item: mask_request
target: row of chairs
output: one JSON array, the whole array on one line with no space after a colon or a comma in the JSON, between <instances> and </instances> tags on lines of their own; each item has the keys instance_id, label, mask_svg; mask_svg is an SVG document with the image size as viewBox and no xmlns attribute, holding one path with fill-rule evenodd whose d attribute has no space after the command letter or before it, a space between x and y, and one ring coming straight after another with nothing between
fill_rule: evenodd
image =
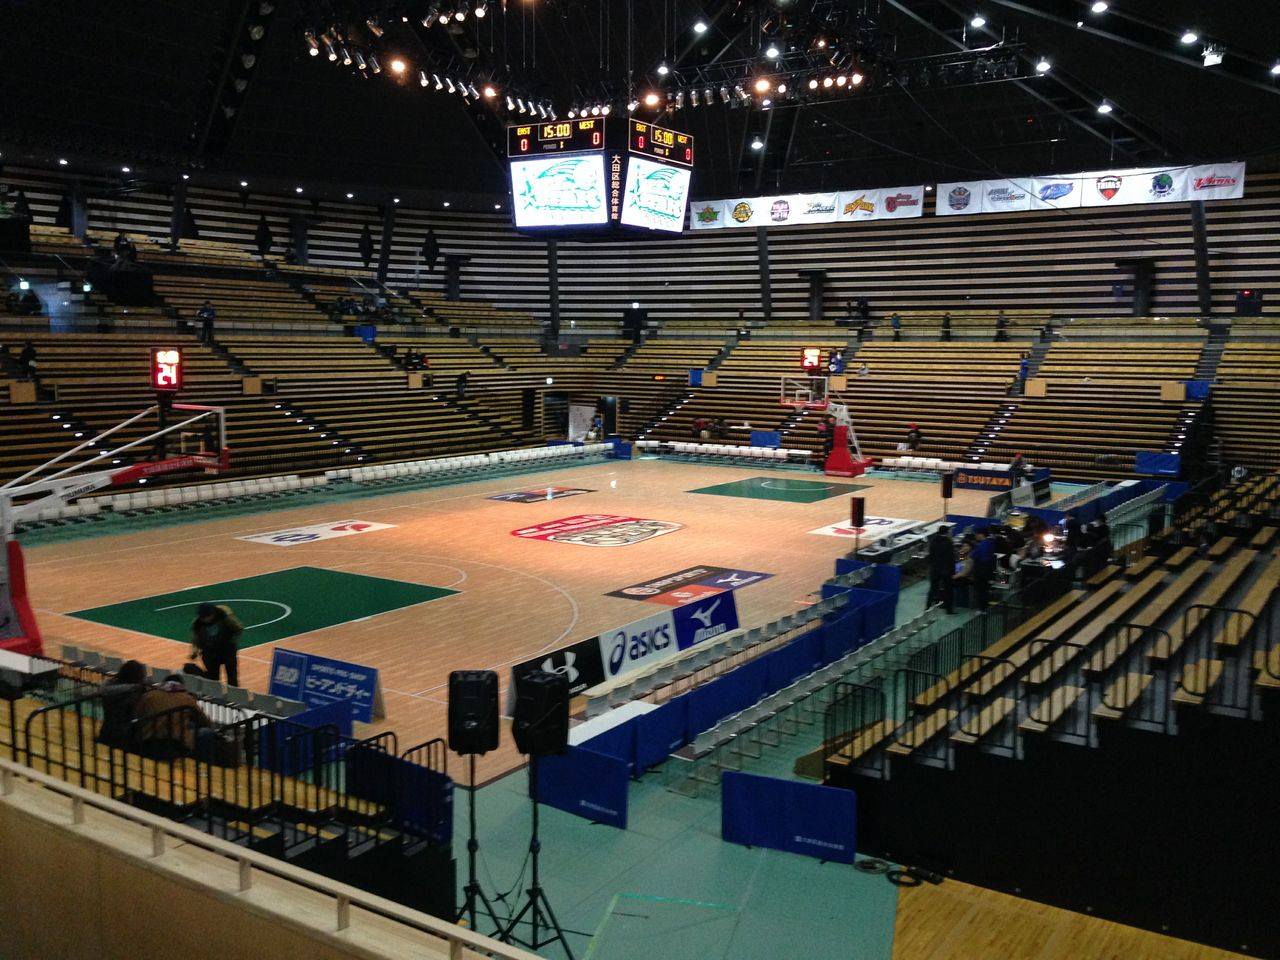
<instances>
[{"instance_id":1,"label":"row of chairs","mask_svg":"<svg viewBox=\"0 0 1280 960\"><path fill-rule=\"evenodd\" d=\"M882 458L881 463L882 468L922 472L946 472L964 469L978 469L990 471L1007 471L1011 468L1007 463L987 462L978 462L966 463L926 457L902 456Z\"/></svg>"},{"instance_id":2,"label":"row of chairs","mask_svg":"<svg viewBox=\"0 0 1280 960\"><path fill-rule=\"evenodd\" d=\"M714 674L726 672L739 655L799 629L845 605L848 599L845 595L836 595L784 616L763 626L733 633L693 647L682 655L670 659L613 685L603 685L587 693L586 716L590 718L669 686L673 697L681 692L685 683L692 683L703 671L712 670ZM855 586L865 581L872 571L864 567L834 580L842 586Z\"/></svg>"},{"instance_id":3,"label":"row of chairs","mask_svg":"<svg viewBox=\"0 0 1280 960\"><path fill-rule=\"evenodd\" d=\"M641 451L697 457L808 462L811 456L811 452L806 450L695 442L640 440L635 444Z\"/></svg>"},{"instance_id":4,"label":"row of chairs","mask_svg":"<svg viewBox=\"0 0 1280 960\"><path fill-rule=\"evenodd\" d=\"M246 711L278 718L287 718L308 709L304 703L272 695L259 693L193 674L183 674L184 685L197 699L207 702L212 718L221 723L233 722L244 717ZM116 674L124 662L123 658L63 643L61 650L63 659L69 663L91 669L110 676ZM157 684L176 671L172 669L147 666L147 682Z\"/></svg>"},{"instance_id":5,"label":"row of chairs","mask_svg":"<svg viewBox=\"0 0 1280 960\"><path fill-rule=\"evenodd\" d=\"M671 756L676 762L667 779L667 786L677 792L696 794L702 784L717 784L724 769L741 769L744 757L760 758L764 746L777 746L784 734L797 734L801 726L821 721L839 683L857 671L864 671L875 666L888 667L894 662L893 655L914 652L932 638L931 626L939 619L939 607L934 606L838 660L804 676L695 737L690 746Z\"/></svg>"},{"instance_id":6,"label":"row of chairs","mask_svg":"<svg viewBox=\"0 0 1280 960\"><path fill-rule=\"evenodd\" d=\"M540 462L559 461L604 455L613 449L612 443L592 443L580 445L566 444L537 448L503 451L492 453L440 458L364 467L334 469L325 472L324 480L349 480L353 482L375 482L415 476L450 476L469 473L500 465L528 465Z\"/></svg>"}]
</instances>

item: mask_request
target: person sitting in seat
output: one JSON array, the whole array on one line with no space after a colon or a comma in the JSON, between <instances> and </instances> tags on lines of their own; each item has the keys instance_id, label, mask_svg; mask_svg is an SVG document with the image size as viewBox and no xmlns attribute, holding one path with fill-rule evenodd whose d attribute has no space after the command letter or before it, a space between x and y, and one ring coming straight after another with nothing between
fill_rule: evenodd
<instances>
[{"instance_id":1,"label":"person sitting in seat","mask_svg":"<svg viewBox=\"0 0 1280 960\"><path fill-rule=\"evenodd\" d=\"M709 433L710 421L704 417L696 417L692 423L691 432L692 439L697 440L705 440L709 439Z\"/></svg>"},{"instance_id":2,"label":"person sitting in seat","mask_svg":"<svg viewBox=\"0 0 1280 960\"><path fill-rule=\"evenodd\" d=\"M951 327L952 321L949 312L945 312L942 318L941 325L941 339L948 342L951 338Z\"/></svg>"},{"instance_id":3,"label":"person sitting in seat","mask_svg":"<svg viewBox=\"0 0 1280 960\"><path fill-rule=\"evenodd\" d=\"M37 349L31 341L27 341L18 357L18 361L23 378L33 381L37 380Z\"/></svg>"},{"instance_id":4,"label":"person sitting in seat","mask_svg":"<svg viewBox=\"0 0 1280 960\"><path fill-rule=\"evenodd\" d=\"M140 700L145 691L146 670L142 664L133 659L123 663L114 676L100 686L97 691L101 695L102 721L95 739L97 743L118 747L127 747L131 723Z\"/></svg>"},{"instance_id":5,"label":"person sitting in seat","mask_svg":"<svg viewBox=\"0 0 1280 960\"><path fill-rule=\"evenodd\" d=\"M723 417L718 417L710 424L710 431L711 439L718 441L723 441L728 439L728 427Z\"/></svg>"},{"instance_id":6,"label":"person sitting in seat","mask_svg":"<svg viewBox=\"0 0 1280 960\"><path fill-rule=\"evenodd\" d=\"M42 313L43 306L37 294L31 289L29 289L21 296L19 314L30 316L36 316Z\"/></svg>"},{"instance_id":7,"label":"person sitting in seat","mask_svg":"<svg viewBox=\"0 0 1280 960\"><path fill-rule=\"evenodd\" d=\"M1003 310L999 310L995 321L996 331L995 340L999 342L1007 341L1008 337L1007 330L1008 324L1008 320Z\"/></svg>"},{"instance_id":8,"label":"person sitting in seat","mask_svg":"<svg viewBox=\"0 0 1280 960\"><path fill-rule=\"evenodd\" d=\"M908 427L906 438L907 449L913 452L918 450L923 441L923 435L916 423L910 423Z\"/></svg>"},{"instance_id":9,"label":"person sitting in seat","mask_svg":"<svg viewBox=\"0 0 1280 960\"><path fill-rule=\"evenodd\" d=\"M146 690L138 700L134 713L132 745L148 755L161 757L192 756L202 751L201 744L203 730L212 732L213 722L200 708L198 699L188 691L180 674L169 675L158 687Z\"/></svg>"},{"instance_id":10,"label":"person sitting in seat","mask_svg":"<svg viewBox=\"0 0 1280 960\"><path fill-rule=\"evenodd\" d=\"M896 312L890 316L890 322L893 334L893 340L898 342L901 338L901 319L898 313Z\"/></svg>"}]
</instances>

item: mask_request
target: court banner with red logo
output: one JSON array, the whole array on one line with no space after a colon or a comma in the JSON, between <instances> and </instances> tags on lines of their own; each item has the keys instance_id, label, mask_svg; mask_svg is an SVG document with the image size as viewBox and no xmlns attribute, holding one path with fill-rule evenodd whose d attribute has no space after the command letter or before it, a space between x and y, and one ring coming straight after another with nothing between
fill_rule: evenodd
<instances>
[{"instance_id":1,"label":"court banner with red logo","mask_svg":"<svg viewBox=\"0 0 1280 960\"><path fill-rule=\"evenodd\" d=\"M682 525L674 522L622 516L589 514L573 516L511 531L512 535L521 538L598 547L615 547L635 544L682 529Z\"/></svg>"},{"instance_id":2,"label":"court banner with red logo","mask_svg":"<svg viewBox=\"0 0 1280 960\"><path fill-rule=\"evenodd\" d=\"M772 574L710 566L696 566L607 593L608 596L654 603L669 606L680 606L698 601L710 596L738 589L771 578Z\"/></svg>"},{"instance_id":3,"label":"court banner with red logo","mask_svg":"<svg viewBox=\"0 0 1280 960\"><path fill-rule=\"evenodd\" d=\"M915 218L923 216L925 190L923 185L915 186L884 188L879 191L879 206L876 219L898 219Z\"/></svg>"},{"instance_id":4,"label":"court banner with red logo","mask_svg":"<svg viewBox=\"0 0 1280 960\"><path fill-rule=\"evenodd\" d=\"M326 523L315 524L264 533L237 537L240 540L277 546L290 546L394 528L394 525L355 520L343 520Z\"/></svg>"},{"instance_id":5,"label":"court banner with red logo","mask_svg":"<svg viewBox=\"0 0 1280 960\"><path fill-rule=\"evenodd\" d=\"M854 527L847 522L832 524L808 532L812 534L850 539L858 538L869 542L900 533L920 525L920 521L898 518L867 516L862 527Z\"/></svg>"},{"instance_id":6,"label":"court banner with red logo","mask_svg":"<svg viewBox=\"0 0 1280 960\"><path fill-rule=\"evenodd\" d=\"M1194 166L1189 169L1187 187L1187 200L1241 199L1244 195L1245 169L1245 162L1236 162Z\"/></svg>"},{"instance_id":7,"label":"court banner with red logo","mask_svg":"<svg viewBox=\"0 0 1280 960\"><path fill-rule=\"evenodd\" d=\"M550 486L544 488L500 494L489 497L490 500L520 503L529 503L541 501L560 499L595 492L593 489Z\"/></svg>"}]
</instances>

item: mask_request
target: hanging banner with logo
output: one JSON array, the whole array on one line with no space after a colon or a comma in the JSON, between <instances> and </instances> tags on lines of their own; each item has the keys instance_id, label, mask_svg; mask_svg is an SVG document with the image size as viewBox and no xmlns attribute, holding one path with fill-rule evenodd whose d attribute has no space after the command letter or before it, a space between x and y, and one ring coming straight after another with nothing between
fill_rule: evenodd
<instances>
[{"instance_id":1,"label":"hanging banner with logo","mask_svg":"<svg viewBox=\"0 0 1280 960\"><path fill-rule=\"evenodd\" d=\"M1162 169L1158 168L1110 171L1088 172L1080 175L1083 185L1083 207L1098 207L1186 201L1186 181L1188 167L1174 169Z\"/></svg>"},{"instance_id":2,"label":"hanging banner with logo","mask_svg":"<svg viewBox=\"0 0 1280 960\"><path fill-rule=\"evenodd\" d=\"M1193 166L1189 170L1186 191L1188 200L1242 199L1244 194L1245 162Z\"/></svg>"},{"instance_id":3,"label":"hanging banner with logo","mask_svg":"<svg viewBox=\"0 0 1280 960\"><path fill-rule=\"evenodd\" d=\"M911 218L923 216L925 190L923 185L881 189L842 191L838 193L794 194L693 203L690 207L690 227L696 230L741 227L751 227Z\"/></svg>"},{"instance_id":4,"label":"hanging banner with logo","mask_svg":"<svg viewBox=\"0 0 1280 960\"><path fill-rule=\"evenodd\" d=\"M791 218L789 222L796 223L822 223L835 221L837 211L838 193L833 193L799 195L789 198L791 202Z\"/></svg>"},{"instance_id":5,"label":"hanging banner with logo","mask_svg":"<svg viewBox=\"0 0 1280 960\"><path fill-rule=\"evenodd\" d=\"M984 180L938 184L936 199L936 213L940 216L969 215L982 212L982 199L984 191Z\"/></svg>"},{"instance_id":6,"label":"hanging banner with logo","mask_svg":"<svg viewBox=\"0 0 1280 960\"><path fill-rule=\"evenodd\" d=\"M879 191L879 207L876 219L900 219L921 217L923 215L925 187L921 186L886 188Z\"/></svg>"},{"instance_id":7,"label":"hanging banner with logo","mask_svg":"<svg viewBox=\"0 0 1280 960\"><path fill-rule=\"evenodd\" d=\"M1022 212L1030 209L1031 184L1006 179L1002 180L984 181L982 212L989 213Z\"/></svg>"},{"instance_id":8,"label":"hanging banner with logo","mask_svg":"<svg viewBox=\"0 0 1280 960\"><path fill-rule=\"evenodd\" d=\"M881 190L864 190L862 191L843 191L838 196L838 209L837 218L839 222L850 222L871 221L879 218Z\"/></svg>"},{"instance_id":9,"label":"hanging banner with logo","mask_svg":"<svg viewBox=\"0 0 1280 960\"><path fill-rule=\"evenodd\" d=\"M1037 177L1031 179L1031 209L1067 209L1081 207L1082 181L1075 177Z\"/></svg>"},{"instance_id":10,"label":"hanging banner with logo","mask_svg":"<svg viewBox=\"0 0 1280 960\"><path fill-rule=\"evenodd\" d=\"M717 200L690 204L689 223L690 229L697 230L717 229L725 227L726 207L725 201Z\"/></svg>"}]
</instances>

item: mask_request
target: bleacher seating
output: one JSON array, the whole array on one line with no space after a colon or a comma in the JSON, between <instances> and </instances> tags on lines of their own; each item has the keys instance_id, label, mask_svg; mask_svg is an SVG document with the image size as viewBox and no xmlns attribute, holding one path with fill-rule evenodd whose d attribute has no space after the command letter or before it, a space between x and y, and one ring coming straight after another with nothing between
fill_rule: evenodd
<instances>
[{"instance_id":1,"label":"bleacher seating","mask_svg":"<svg viewBox=\"0 0 1280 960\"><path fill-rule=\"evenodd\" d=\"M215 335L228 328L265 324L276 328L329 323L329 319L320 308L282 280L217 276L157 273L152 281L155 291L165 304L175 309L180 318L194 322L196 313L207 299L216 311Z\"/></svg>"},{"instance_id":2,"label":"bleacher seating","mask_svg":"<svg viewBox=\"0 0 1280 960\"><path fill-rule=\"evenodd\" d=\"M1215 429L1228 461L1254 467L1280 467L1280 342L1229 342L1225 349L1217 370L1217 380L1212 393L1215 418Z\"/></svg>"}]
</instances>

